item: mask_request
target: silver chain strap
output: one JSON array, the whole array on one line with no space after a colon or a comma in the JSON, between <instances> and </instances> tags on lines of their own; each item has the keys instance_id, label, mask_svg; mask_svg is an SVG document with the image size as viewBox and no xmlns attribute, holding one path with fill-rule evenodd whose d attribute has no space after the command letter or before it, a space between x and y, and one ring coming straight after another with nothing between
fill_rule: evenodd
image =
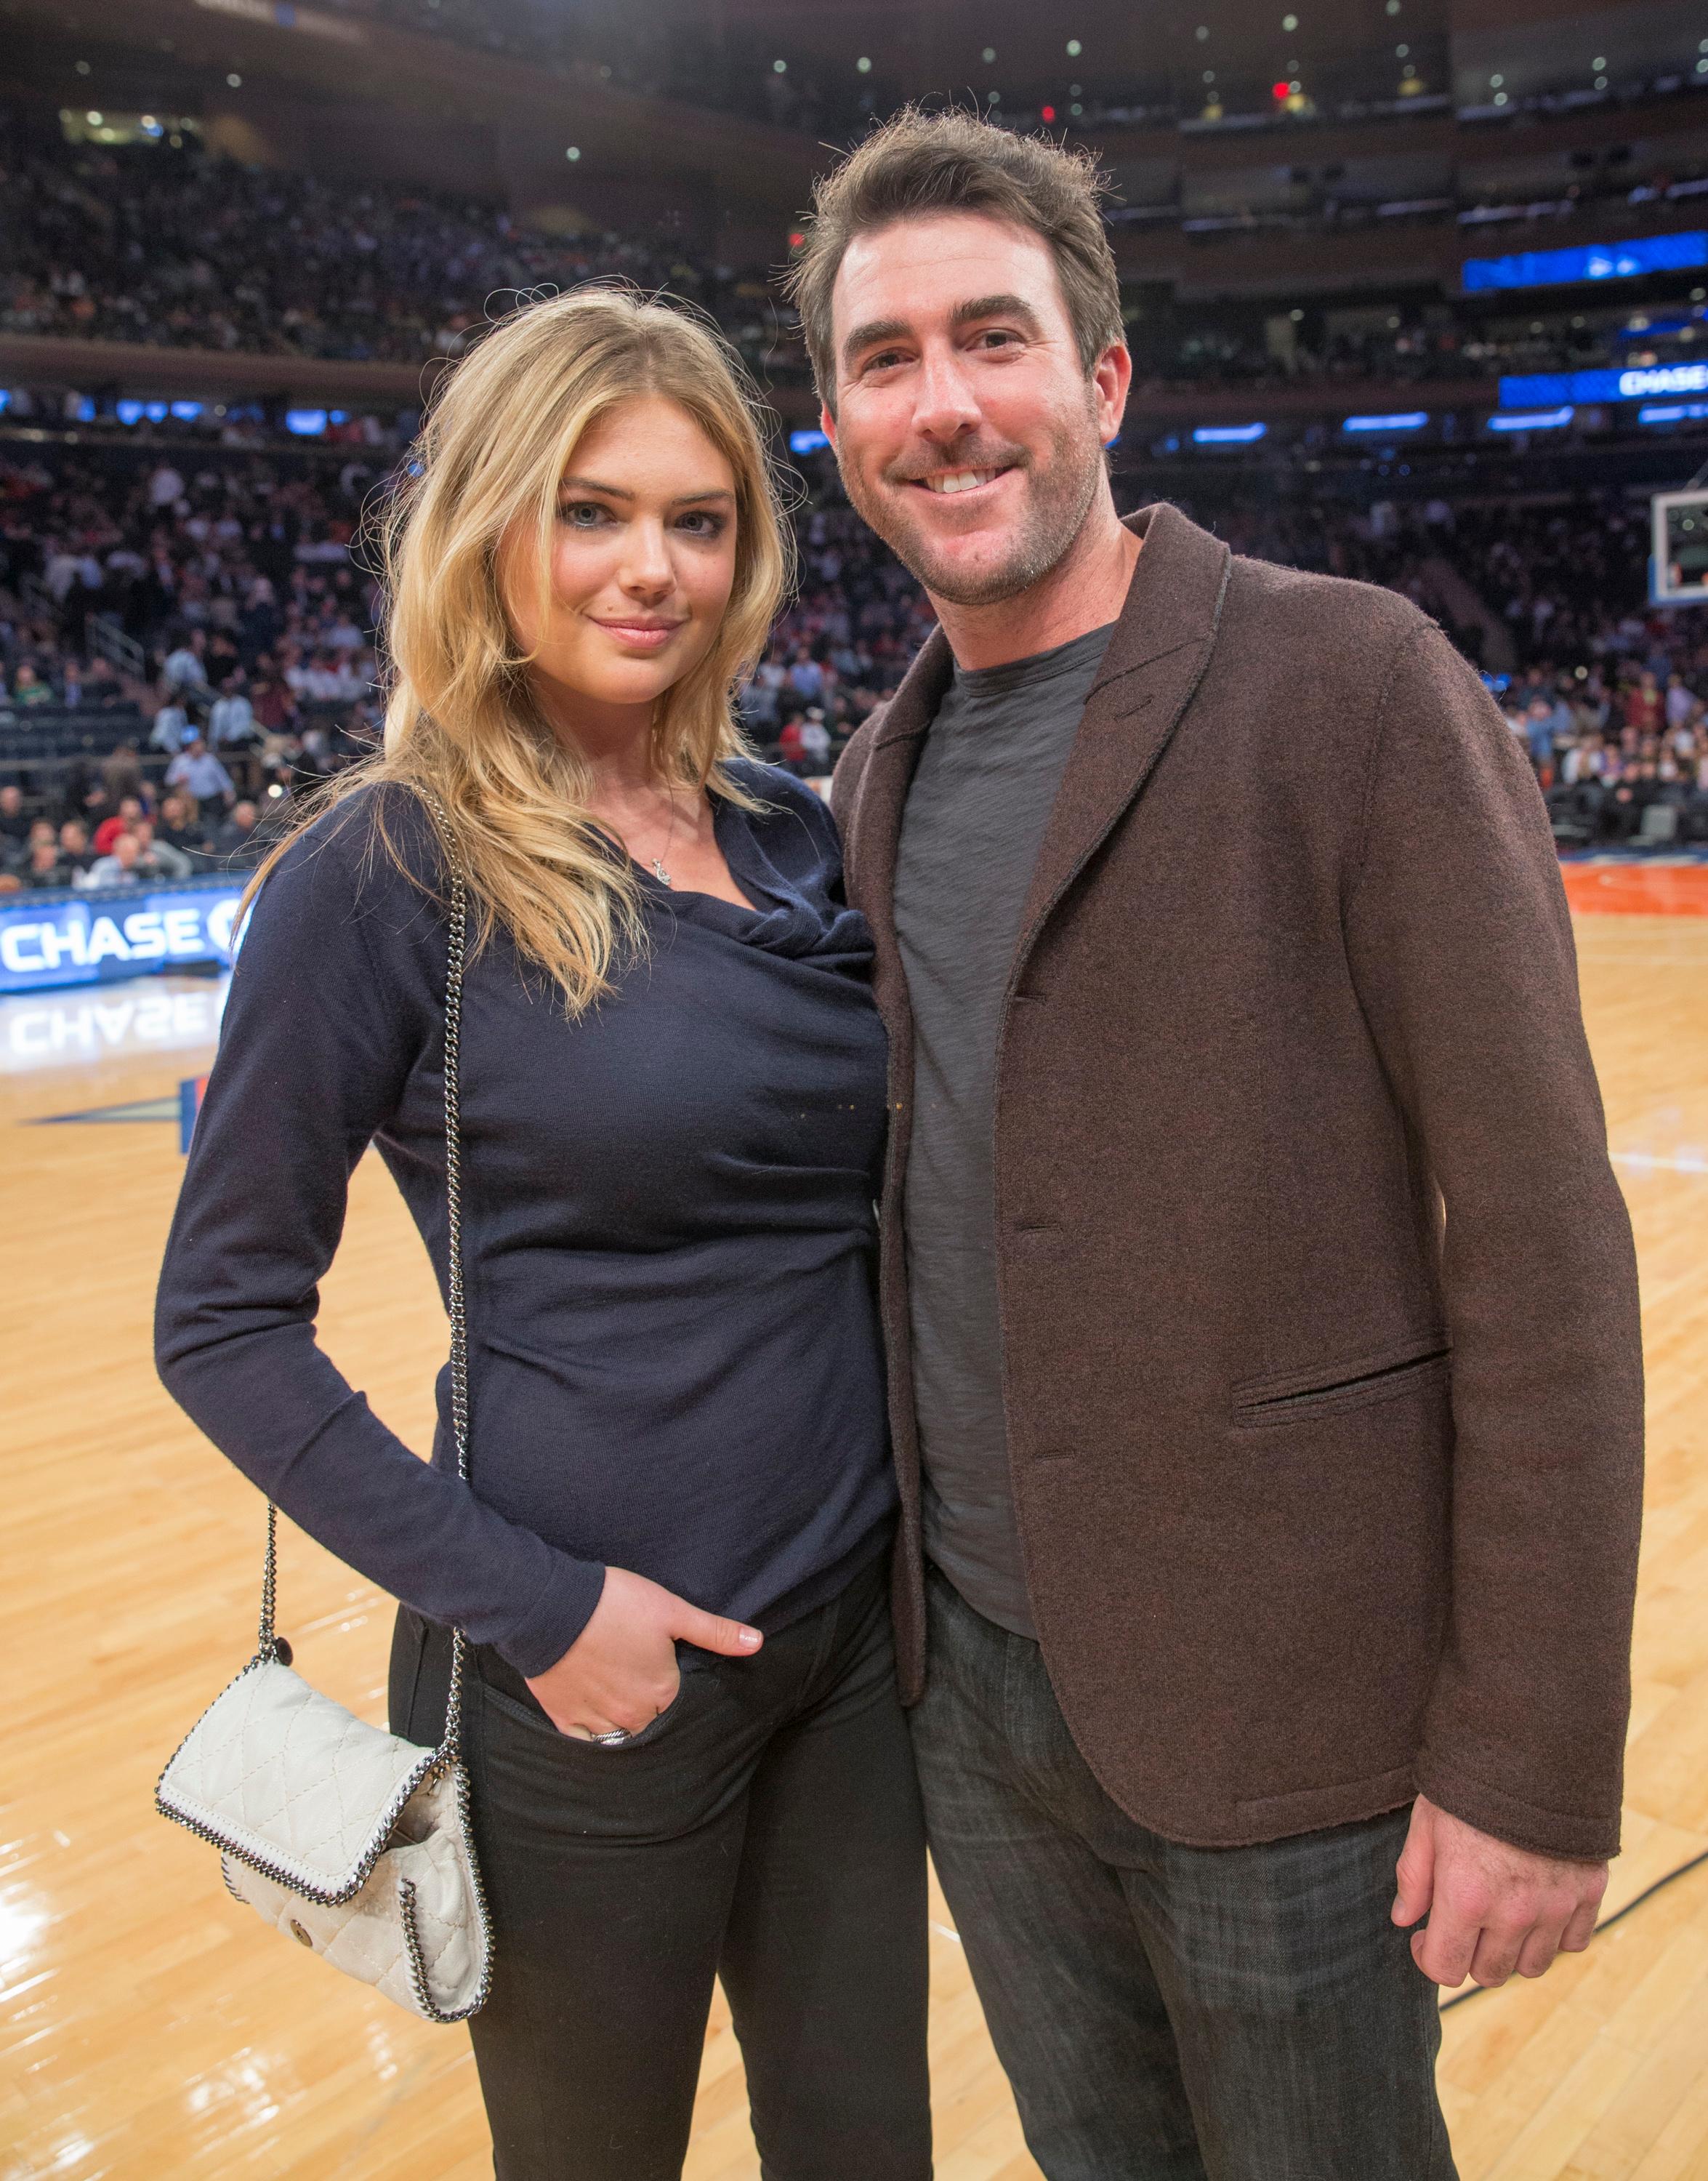
<instances>
[{"instance_id":1,"label":"silver chain strap","mask_svg":"<svg viewBox=\"0 0 1708 2181\"><path fill-rule=\"evenodd\" d=\"M469 1472L468 1350L462 1250L462 1185L460 1108L460 1024L467 930L467 895L464 875L455 856L448 815L437 796L422 790L445 848L450 886L444 1048L444 1103L447 1206L448 1315L449 1318L451 1421L459 1479L466 1483ZM269 1499L257 1658L289 1663L275 1628L277 1585L277 1507ZM466 1646L465 1632L454 1628L445 1729L438 1753L442 1765L454 1764L459 1759Z\"/></svg>"}]
</instances>

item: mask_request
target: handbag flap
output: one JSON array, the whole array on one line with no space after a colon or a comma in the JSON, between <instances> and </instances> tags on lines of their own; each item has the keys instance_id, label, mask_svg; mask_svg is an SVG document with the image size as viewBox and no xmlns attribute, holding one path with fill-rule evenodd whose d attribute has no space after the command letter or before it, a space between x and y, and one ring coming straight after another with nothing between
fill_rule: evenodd
<instances>
[{"instance_id":1,"label":"handbag flap","mask_svg":"<svg viewBox=\"0 0 1708 2181\"><path fill-rule=\"evenodd\" d=\"M277 1660L263 1659L245 1668L202 1714L166 1767L157 1788L157 1807L234 1857L309 1897L329 1905L351 1898L365 1882L407 1803L434 1764L437 1754L361 1720Z\"/></svg>"}]
</instances>

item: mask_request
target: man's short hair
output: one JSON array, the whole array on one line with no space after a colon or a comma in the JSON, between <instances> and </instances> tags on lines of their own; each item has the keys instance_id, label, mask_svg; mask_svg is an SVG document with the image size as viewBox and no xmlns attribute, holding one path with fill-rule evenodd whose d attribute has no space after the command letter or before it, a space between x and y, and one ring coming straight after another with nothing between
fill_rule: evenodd
<instances>
[{"instance_id":1,"label":"man's short hair","mask_svg":"<svg viewBox=\"0 0 1708 2181\"><path fill-rule=\"evenodd\" d=\"M1065 149L1044 137L1016 134L959 109L932 113L909 105L879 127L817 183L803 245L785 279L798 311L819 395L835 413L836 378L831 314L831 294L844 254L855 236L907 218L957 213L983 213L1031 230L1044 239L1052 252L1082 363L1088 378L1104 351L1124 340L1117 273L1100 210L1105 190L1089 151Z\"/></svg>"}]
</instances>

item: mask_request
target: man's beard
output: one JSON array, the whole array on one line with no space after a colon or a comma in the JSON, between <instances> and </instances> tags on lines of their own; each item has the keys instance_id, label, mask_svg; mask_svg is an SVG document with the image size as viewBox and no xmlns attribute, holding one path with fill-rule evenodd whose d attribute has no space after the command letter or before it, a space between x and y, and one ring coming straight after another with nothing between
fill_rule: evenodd
<instances>
[{"instance_id":1,"label":"man's beard","mask_svg":"<svg viewBox=\"0 0 1708 2181\"><path fill-rule=\"evenodd\" d=\"M1026 504L998 561L972 575L939 549L939 543L906 519L905 495L914 488L903 483L898 494L868 494L862 480L844 471L844 486L856 511L929 594L956 605L977 606L1000 602L1026 592L1048 575L1064 559L1083 527L1104 473L1103 451L1095 434L1065 423L1053 436L1048 456L1040 466L1005 454L993 460L969 452L958 464L967 470L1005 466L1023 467L1029 483Z\"/></svg>"}]
</instances>

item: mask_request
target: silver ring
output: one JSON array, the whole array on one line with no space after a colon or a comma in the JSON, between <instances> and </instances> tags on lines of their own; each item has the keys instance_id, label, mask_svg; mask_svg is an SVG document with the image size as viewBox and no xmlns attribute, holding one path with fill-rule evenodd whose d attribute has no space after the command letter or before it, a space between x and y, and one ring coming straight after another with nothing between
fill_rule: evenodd
<instances>
[{"instance_id":1,"label":"silver ring","mask_svg":"<svg viewBox=\"0 0 1708 2181\"><path fill-rule=\"evenodd\" d=\"M591 1742L600 1746L613 1747L625 1743L633 1738L629 1731L619 1729L614 1729L606 1732L589 1735L588 1738Z\"/></svg>"}]
</instances>

